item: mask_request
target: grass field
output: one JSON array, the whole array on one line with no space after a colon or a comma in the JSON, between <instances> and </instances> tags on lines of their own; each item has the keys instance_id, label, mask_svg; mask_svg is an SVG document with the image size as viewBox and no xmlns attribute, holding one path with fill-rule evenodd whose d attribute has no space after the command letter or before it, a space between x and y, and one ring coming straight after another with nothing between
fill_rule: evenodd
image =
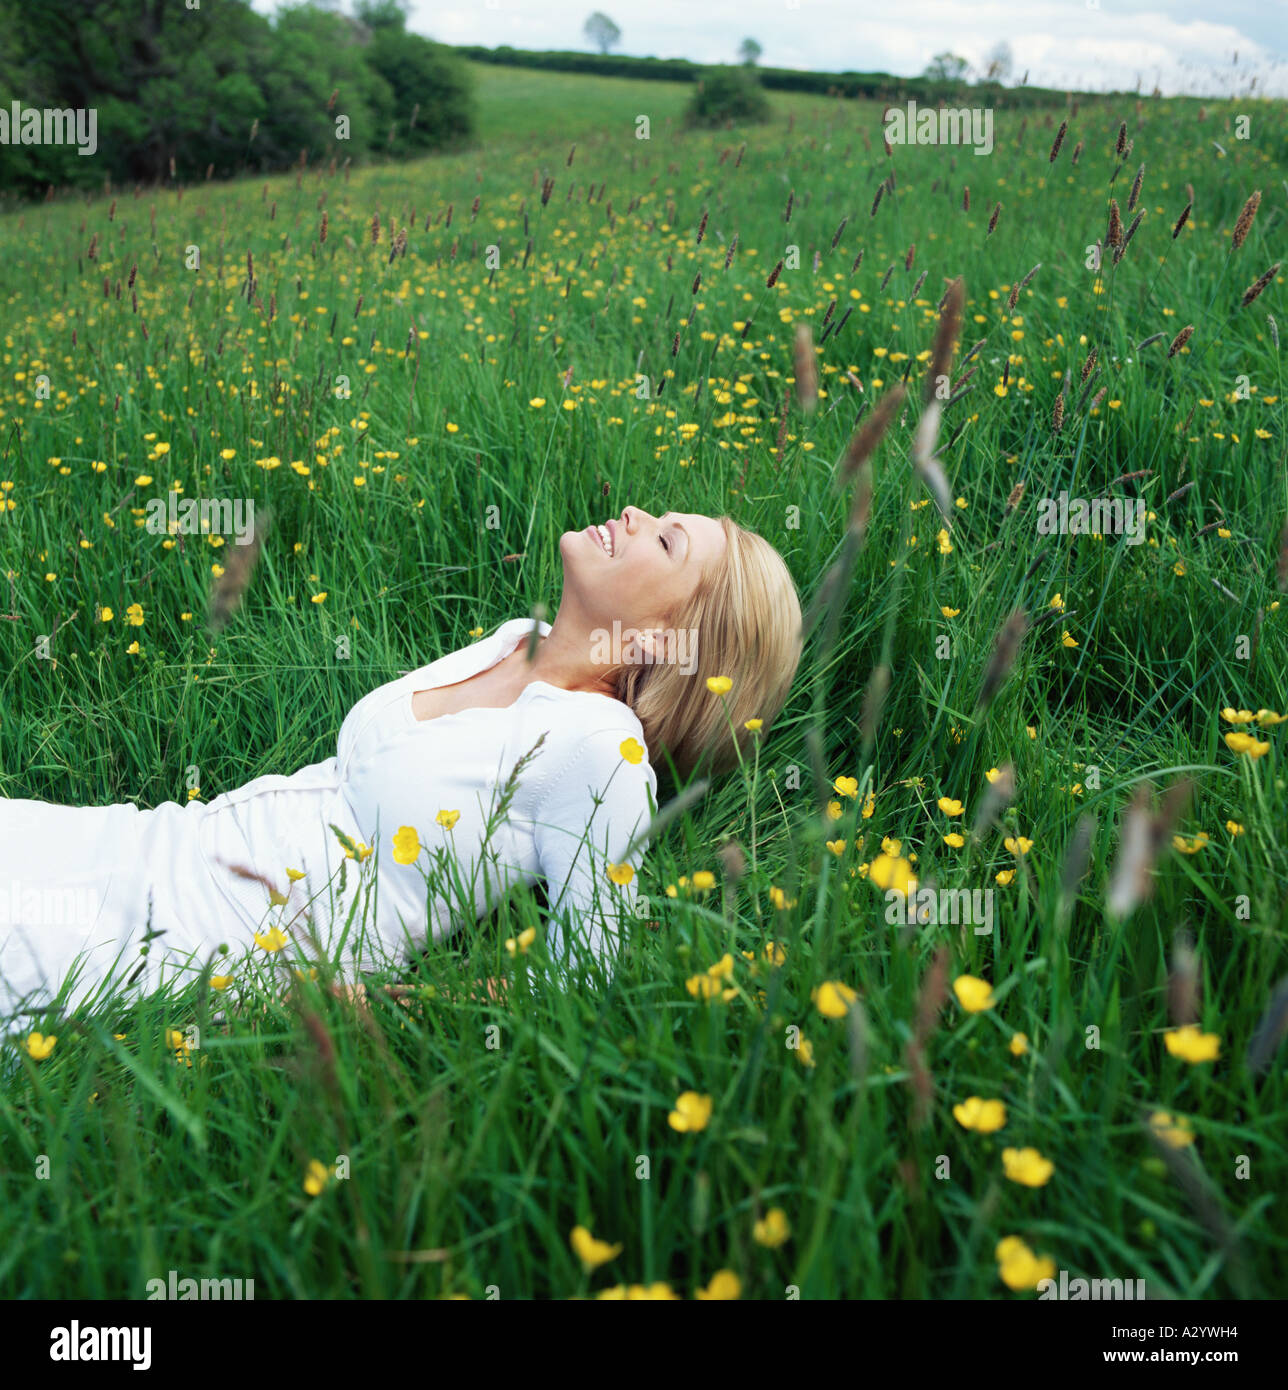
<instances>
[{"instance_id":1,"label":"grass field","mask_svg":"<svg viewBox=\"0 0 1288 1390\"><path fill-rule=\"evenodd\" d=\"M830 571L829 633L813 627L793 696L753 764L718 784L652 846L639 886L649 900L609 992L528 991L503 945L536 911L519 900L487 930L430 951L409 1004L374 997L369 1019L308 983L288 1005L243 970L228 989L150 998L118 1014L14 1021L0 1092L0 1290L13 1295L142 1297L152 1277L253 1277L257 1297L709 1295L1032 1299L1043 1275L1144 1280L1150 1297L1271 1297L1285 1293L1288 1092L1272 998L1288 971L1285 755L1288 691L1285 424L1278 332L1283 276L1242 304L1282 244L1288 124L1283 106L1156 100L996 117L994 150L882 143L880 107L774 95L771 126L690 136L678 127L685 88L480 67L481 148L416 164L57 201L0 218L1 518L0 792L80 804L185 799L195 765L202 798L332 755L342 716L363 692L559 595L558 536L626 505L732 515L782 550L809 608ZM232 546L147 531L145 503L171 488L271 507L273 526L241 609L217 638L203 623L208 589ZM948 526L912 461L941 295L962 276L966 306L937 452L950 487ZM992 928L890 925L881 886L912 876L942 889L993 892ZM1145 537L1038 533L1042 498L1143 500ZM906 378L908 396L869 463L873 497L861 544L846 541L856 483L841 464L870 408ZM809 326L820 384L813 412L797 401L792 342ZM1090 268L1114 199L1133 234L1121 259ZM464 981L512 976L509 1003L464 1002ZM994 662L994 641L1018 609L1029 624L1009 663ZM711 1099L706 1123L676 1129L684 1092ZM579 1225L609 1245L581 1259L570 1238ZM1263 200L1236 248L1235 221L1256 189ZM31 1029L58 1037L42 1061L26 1045ZM745 873L722 869L727 839L745 852ZM976 702L990 665L1003 678L990 704ZM199 1048L167 1037L196 1024Z\"/></svg>"}]
</instances>

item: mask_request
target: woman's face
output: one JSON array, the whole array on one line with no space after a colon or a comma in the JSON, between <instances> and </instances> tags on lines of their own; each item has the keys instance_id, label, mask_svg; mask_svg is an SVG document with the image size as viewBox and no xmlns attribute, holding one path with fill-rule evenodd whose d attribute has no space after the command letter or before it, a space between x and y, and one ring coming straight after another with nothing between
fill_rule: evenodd
<instances>
[{"instance_id":1,"label":"woman's face","mask_svg":"<svg viewBox=\"0 0 1288 1390\"><path fill-rule=\"evenodd\" d=\"M559 544L564 568L564 598L571 598L590 627L610 628L615 618L626 628L650 629L664 626L668 615L681 611L709 567L719 562L728 543L721 522L706 515L669 512L658 518L636 507L625 507L620 516L606 521L611 554L595 525L563 533Z\"/></svg>"}]
</instances>

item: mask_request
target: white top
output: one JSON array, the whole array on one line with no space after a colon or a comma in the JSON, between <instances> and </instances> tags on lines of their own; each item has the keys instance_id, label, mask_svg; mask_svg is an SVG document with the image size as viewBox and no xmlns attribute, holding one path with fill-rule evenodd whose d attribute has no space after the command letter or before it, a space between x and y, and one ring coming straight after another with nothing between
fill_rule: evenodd
<instances>
[{"instance_id":1,"label":"white top","mask_svg":"<svg viewBox=\"0 0 1288 1390\"><path fill-rule=\"evenodd\" d=\"M139 979L150 988L170 968L200 969L222 941L231 948L215 973L231 973L256 932L282 922L291 941L306 945L310 924L296 913L307 904L321 943L347 972L397 961L403 947L441 938L492 910L506 892L544 877L551 909L546 948L568 966L585 950L612 968L618 914L633 909L637 885L615 886L605 874L656 810L656 776L648 760L642 725L629 706L608 696L531 681L508 709L472 708L420 722L411 711L414 691L457 683L498 663L531 633L533 620L518 617L484 638L367 693L348 713L339 731L337 755L288 775L268 774L206 802L78 808L0 798L0 1002L56 989L78 952L86 952L86 973L68 999L78 1003L113 967L123 977L138 968L151 895L153 939ZM395 863L392 836L403 826L414 827L423 848L414 865ZM331 825L375 851L362 867L347 857ZM516 765L528 752L506 811L499 798ZM636 765L621 755L628 738L646 750ZM435 823L440 810L460 812L451 830ZM268 885L289 898L286 908L270 908ZM638 872L643 845L628 860ZM234 864L268 882L232 872ZM291 883L286 868L305 872Z\"/></svg>"}]
</instances>

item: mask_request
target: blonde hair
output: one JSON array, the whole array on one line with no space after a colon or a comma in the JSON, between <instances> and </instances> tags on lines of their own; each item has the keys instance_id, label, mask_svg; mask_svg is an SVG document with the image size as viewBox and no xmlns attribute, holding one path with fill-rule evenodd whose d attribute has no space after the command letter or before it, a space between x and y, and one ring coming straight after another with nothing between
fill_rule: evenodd
<instances>
[{"instance_id":1,"label":"blonde hair","mask_svg":"<svg viewBox=\"0 0 1288 1390\"><path fill-rule=\"evenodd\" d=\"M718 518L728 540L722 559L708 568L686 606L665 618L672 629L696 633L696 668L688 674L675 662L623 666L617 674L618 697L632 708L642 724L651 763L661 773L663 755L668 754L682 780L698 770L711 775L729 771L738 764L734 735L746 758L754 734L743 726L752 718L763 720L762 738L787 699L802 653L802 614L797 590L784 560L769 542L724 516ZM723 697L708 690L707 678L727 675L733 684Z\"/></svg>"}]
</instances>

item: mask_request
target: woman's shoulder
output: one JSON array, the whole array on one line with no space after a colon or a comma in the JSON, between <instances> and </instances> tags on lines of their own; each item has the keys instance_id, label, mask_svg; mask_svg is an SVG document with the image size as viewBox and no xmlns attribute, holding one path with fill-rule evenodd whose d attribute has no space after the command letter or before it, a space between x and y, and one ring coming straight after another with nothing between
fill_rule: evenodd
<instances>
[{"instance_id":1,"label":"woman's shoulder","mask_svg":"<svg viewBox=\"0 0 1288 1390\"><path fill-rule=\"evenodd\" d=\"M657 778L651 762L642 724L630 706L609 696L582 692L567 692L575 697L564 702L568 713L560 722L557 761L561 782L599 786L610 785L623 791L632 787L641 793L646 785L656 794Z\"/></svg>"}]
</instances>

